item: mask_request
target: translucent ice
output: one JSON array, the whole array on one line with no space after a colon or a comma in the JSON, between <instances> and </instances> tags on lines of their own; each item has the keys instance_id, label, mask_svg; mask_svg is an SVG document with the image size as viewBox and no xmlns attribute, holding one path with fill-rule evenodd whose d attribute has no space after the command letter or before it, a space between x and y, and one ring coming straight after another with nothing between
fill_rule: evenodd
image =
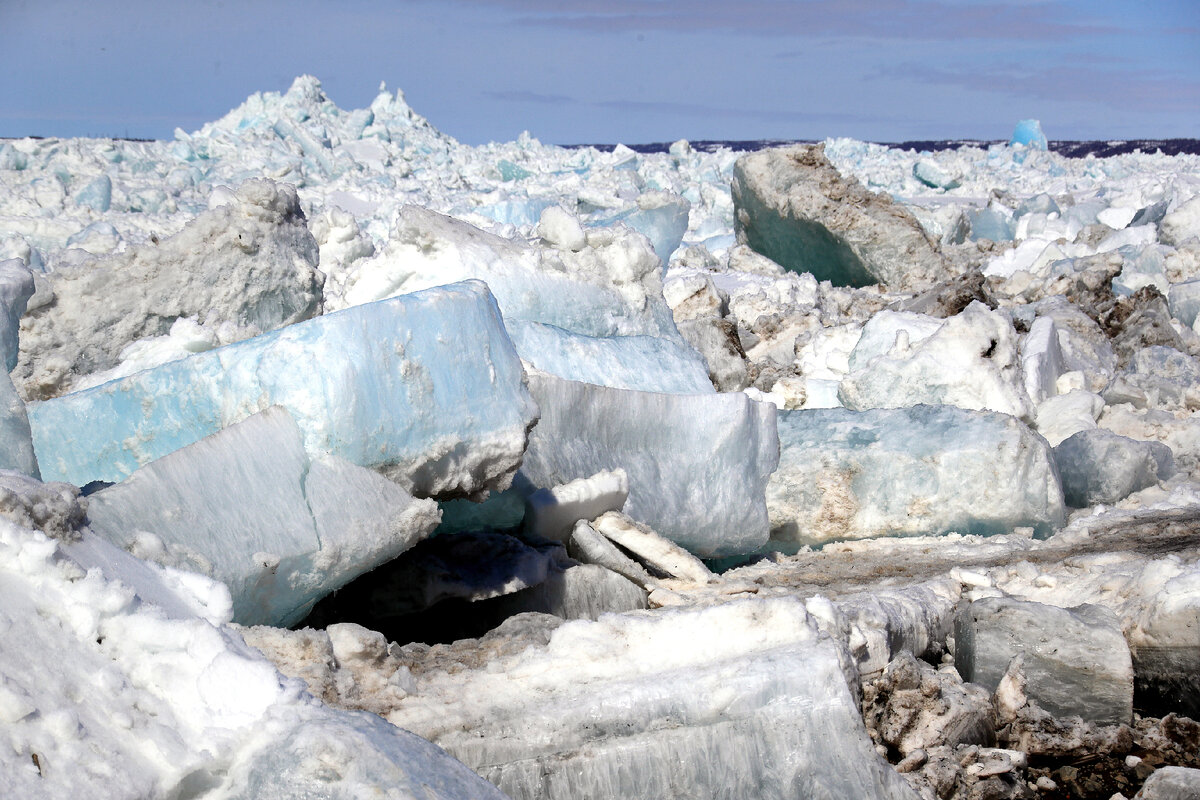
<instances>
[{"instance_id":1,"label":"translucent ice","mask_svg":"<svg viewBox=\"0 0 1200 800\"><path fill-rule=\"evenodd\" d=\"M1015 127L1009 142L1010 145L1020 145L1029 149L1042 150L1047 150L1048 142L1042 130L1039 119L1026 119L1018 122Z\"/></svg>"},{"instance_id":2,"label":"translucent ice","mask_svg":"<svg viewBox=\"0 0 1200 800\"><path fill-rule=\"evenodd\" d=\"M34 451L26 408L11 380L9 373L17 363L19 320L24 313L29 299L34 293L34 277L28 268L18 259L0 260L0 354L3 358L4 367L0 379L0 469L12 469L27 475L39 476L38 465Z\"/></svg>"},{"instance_id":3,"label":"translucent ice","mask_svg":"<svg viewBox=\"0 0 1200 800\"><path fill-rule=\"evenodd\" d=\"M774 538L810 543L879 536L956 532L980 534L1007 533L1020 526L1031 526L1046 535L1064 522L1063 499L1048 444L1018 420L1002 414L967 411L947 406L916 406L912 408L858 412L843 409L779 411L778 422L781 449L779 470L768 480L768 506Z\"/></svg>"},{"instance_id":4,"label":"translucent ice","mask_svg":"<svg viewBox=\"0 0 1200 800\"><path fill-rule=\"evenodd\" d=\"M440 516L434 501L414 499L393 483L375 473L333 457L311 461L304 451L300 431L285 409L273 407L143 467L121 483L92 494L88 514L93 529L117 545L164 564L206 573L230 586L236 621L246 624L291 625L303 618L317 600L359 575L395 557L432 532Z\"/></svg>"},{"instance_id":5,"label":"translucent ice","mask_svg":"<svg viewBox=\"0 0 1200 800\"><path fill-rule=\"evenodd\" d=\"M522 370L490 293L482 283L466 282L328 314L254 339L202 353L84 391L34 405L31 416L35 444L49 478L83 485L94 480L120 481L142 465L275 404L286 407L300 426L309 454L335 454L355 464L375 468L420 495L452 493L476 495L507 486L519 462L536 409L522 382Z\"/></svg>"},{"instance_id":6,"label":"translucent ice","mask_svg":"<svg viewBox=\"0 0 1200 800\"><path fill-rule=\"evenodd\" d=\"M1118 618L1111 610L1090 604L1068 609L1003 597L978 599L964 608L955 627L955 664L964 680L979 683L994 691L1014 657L1022 656L1027 695L1055 716L1079 716L1088 721L1103 724L1128 724L1132 717L1133 689L1133 661Z\"/></svg>"},{"instance_id":7,"label":"translucent ice","mask_svg":"<svg viewBox=\"0 0 1200 800\"><path fill-rule=\"evenodd\" d=\"M767 478L777 465L778 453L774 406L753 401L742 393L670 394L613 389L541 375L530 375L529 386L543 414L532 434L521 472L537 487L550 487L606 470L623 469L628 476L629 496L624 513L651 526L655 531L703 556L749 552L766 541L768 530L764 494Z\"/></svg>"},{"instance_id":8,"label":"translucent ice","mask_svg":"<svg viewBox=\"0 0 1200 800\"><path fill-rule=\"evenodd\" d=\"M1174 460L1170 447L1160 442L1140 441L1096 428L1077 432L1054 447L1054 457L1061 477L1065 501L1069 506L1078 508L1101 504L1111 505L1133 493L1174 475Z\"/></svg>"}]
</instances>

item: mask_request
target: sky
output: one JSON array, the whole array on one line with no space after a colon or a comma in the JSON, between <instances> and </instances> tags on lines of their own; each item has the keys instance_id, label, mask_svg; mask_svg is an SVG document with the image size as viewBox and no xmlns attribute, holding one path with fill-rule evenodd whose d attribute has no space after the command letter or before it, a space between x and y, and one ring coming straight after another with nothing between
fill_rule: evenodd
<instances>
[{"instance_id":1,"label":"sky","mask_svg":"<svg viewBox=\"0 0 1200 800\"><path fill-rule=\"evenodd\" d=\"M256 91L285 91L298 74L316 75L330 98L343 109L366 107L384 81L435 126L467 144L512 140L525 130L545 143L641 143L689 140L818 139L840 136L883 142L949 138L1007 139L1018 119L1037 118L1050 139L1200 138L1200 0L484 0L0 0L0 51L7 66L0 91L0 138L30 135L171 138L176 126L190 132L221 116Z\"/></svg>"}]
</instances>

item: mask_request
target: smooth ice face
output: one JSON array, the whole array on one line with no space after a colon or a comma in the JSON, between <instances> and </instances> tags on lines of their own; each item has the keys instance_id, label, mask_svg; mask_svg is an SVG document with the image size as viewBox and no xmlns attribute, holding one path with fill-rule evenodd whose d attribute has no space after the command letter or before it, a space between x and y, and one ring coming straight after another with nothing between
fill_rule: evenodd
<instances>
[{"instance_id":1,"label":"smooth ice face","mask_svg":"<svg viewBox=\"0 0 1200 800\"><path fill-rule=\"evenodd\" d=\"M972 601L960 614L955 627L955 665L963 678L995 691L1014 657L1022 657L1022 670L1027 680L1026 694L1045 710L1059 717L1079 716L1087 721L1102 724L1128 724L1132 717L1134 675L1131 654L1115 612L1092 604L1067 609L1004 597L993 597Z\"/></svg>"},{"instance_id":2,"label":"smooth ice face","mask_svg":"<svg viewBox=\"0 0 1200 800\"><path fill-rule=\"evenodd\" d=\"M785 540L814 544L843 539L956 532L978 534L1010 533L1015 527L1032 527L1045 536L1065 520L1062 494L1048 443L1018 420L1002 414L969 411L945 406L916 406L911 408L857 412L843 409L779 411L780 467L768 481L767 498L773 537Z\"/></svg>"},{"instance_id":3,"label":"smooth ice face","mask_svg":"<svg viewBox=\"0 0 1200 800\"><path fill-rule=\"evenodd\" d=\"M235 621L245 624L291 625L303 618L315 602L360 574L390 560L432 532L440 517L434 501L414 499L398 486L373 472L333 457L311 460L304 450L299 428L283 408L273 407L142 467L125 481L90 495L88 511L92 529L113 543L149 560L209 575L228 585L232 595Z\"/></svg>"},{"instance_id":4,"label":"smooth ice face","mask_svg":"<svg viewBox=\"0 0 1200 800\"><path fill-rule=\"evenodd\" d=\"M1048 145L1046 137L1043 132L1039 120L1035 119L1026 119L1018 122L1010 139L1009 145L1021 145L1030 149L1047 150Z\"/></svg>"},{"instance_id":5,"label":"smooth ice face","mask_svg":"<svg viewBox=\"0 0 1200 800\"><path fill-rule=\"evenodd\" d=\"M779 461L774 405L753 401L742 393L681 395L613 389L541 375L530 375L529 387L541 410L541 420L533 430L521 472L535 487L547 488L608 470L623 469L628 476L629 496L624 512L700 556L729 555L750 552L766 541L768 532L764 495L767 479Z\"/></svg>"},{"instance_id":6,"label":"smooth ice face","mask_svg":"<svg viewBox=\"0 0 1200 800\"><path fill-rule=\"evenodd\" d=\"M1062 482L1065 501L1070 507L1081 508L1099 504L1114 504L1136 491L1152 486L1174 474L1174 460L1171 448L1160 442L1140 441L1097 428L1075 433L1054 447L1053 453Z\"/></svg>"},{"instance_id":7,"label":"smooth ice face","mask_svg":"<svg viewBox=\"0 0 1200 800\"><path fill-rule=\"evenodd\" d=\"M17 392L8 373L16 366L18 357L18 338L19 320L25 312L28 301L34 292L34 278L30 270L18 259L0 260L0 353L4 360L4 374L0 376L0 469L12 469L38 478L39 470L32 442L26 407Z\"/></svg>"},{"instance_id":8,"label":"smooth ice face","mask_svg":"<svg viewBox=\"0 0 1200 800\"><path fill-rule=\"evenodd\" d=\"M505 325L521 358L535 369L561 378L616 388L675 393L705 393L714 391L703 356L680 338L663 338L655 336L624 336L602 337L586 336L541 323L509 319Z\"/></svg>"},{"instance_id":9,"label":"smooth ice face","mask_svg":"<svg viewBox=\"0 0 1200 800\"><path fill-rule=\"evenodd\" d=\"M491 488L506 488L520 460L536 408L524 386L521 366L490 294L482 283L469 282L395 298L322 317L244 342L205 352L90 389L35 405L31 413L35 447L48 465L46 477L82 485L94 480L120 481L140 466L275 404L286 407L302 430L306 450L312 455L331 454L380 471L416 494L482 494Z\"/></svg>"},{"instance_id":10,"label":"smooth ice face","mask_svg":"<svg viewBox=\"0 0 1200 800\"><path fill-rule=\"evenodd\" d=\"M21 357L14 380L27 399L45 399L69 392L76 377L116 367L122 350L137 339L165 334L177 318L196 317L222 334L225 343L241 340L309 318L321 312L323 274L316 269L318 252L293 187L264 180L243 183L230 203L199 215L177 234L158 243L147 243L115 255L57 269L45 275L55 300L30 310L23 322Z\"/></svg>"},{"instance_id":11,"label":"smooth ice face","mask_svg":"<svg viewBox=\"0 0 1200 800\"><path fill-rule=\"evenodd\" d=\"M705 610L674 610L606 616L595 622L569 622L557 628L543 645L536 639L513 655L500 654L484 667L418 673L415 690L385 717L393 723L427 738L459 758L516 800L581 798L748 797L767 799L798 797L912 798L911 789L872 749L831 641L816 634L801 603L791 599L735 601Z\"/></svg>"}]
</instances>

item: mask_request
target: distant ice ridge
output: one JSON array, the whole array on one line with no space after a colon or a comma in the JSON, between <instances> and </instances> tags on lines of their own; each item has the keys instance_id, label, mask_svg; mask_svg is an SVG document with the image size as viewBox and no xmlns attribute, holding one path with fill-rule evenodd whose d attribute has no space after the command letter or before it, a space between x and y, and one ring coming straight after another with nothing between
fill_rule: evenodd
<instances>
[{"instance_id":1,"label":"distant ice ridge","mask_svg":"<svg viewBox=\"0 0 1200 800\"><path fill-rule=\"evenodd\" d=\"M453 494L478 496L507 487L518 465L537 409L524 386L521 366L490 293L481 282L468 282L356 307L148 370L87 390L34 405L32 413L35 446L46 462L45 475L83 485L95 480L120 481L145 464L276 404L287 408L303 432L305 449L312 455L336 455L358 465L376 468L418 495Z\"/></svg>"}]
</instances>

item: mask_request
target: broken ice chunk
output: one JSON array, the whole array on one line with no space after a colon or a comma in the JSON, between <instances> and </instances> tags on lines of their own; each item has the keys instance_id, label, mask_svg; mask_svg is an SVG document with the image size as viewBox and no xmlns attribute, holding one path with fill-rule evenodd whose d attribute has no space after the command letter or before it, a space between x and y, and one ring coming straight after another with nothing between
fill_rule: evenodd
<instances>
[{"instance_id":1,"label":"broken ice chunk","mask_svg":"<svg viewBox=\"0 0 1200 800\"><path fill-rule=\"evenodd\" d=\"M1048 444L1017 419L997 413L967 411L953 407L920 405L909 408L858 412L844 409L779 411L778 426L781 449L779 470L768 481L767 498L773 538L811 544L878 536L947 533L997 534L1028 526L1045 536L1064 522L1063 500Z\"/></svg>"},{"instance_id":2,"label":"broken ice chunk","mask_svg":"<svg viewBox=\"0 0 1200 800\"><path fill-rule=\"evenodd\" d=\"M1071 507L1082 508L1098 504L1111 505L1140 490L1152 486L1174 474L1174 460L1171 448L1160 442L1139 441L1099 428L1094 428L1075 433L1054 447L1054 458L1061 478L1065 502Z\"/></svg>"},{"instance_id":3,"label":"broken ice chunk","mask_svg":"<svg viewBox=\"0 0 1200 800\"><path fill-rule=\"evenodd\" d=\"M233 598L235 620L244 624L290 625L302 619L316 600L403 551L432 532L440 516L433 501L415 500L399 487L375 473L334 458L311 460L304 451L299 428L283 408L272 407L216 434L144 466L125 481L90 495L88 513L92 529L113 543L167 565L208 574L229 585Z\"/></svg>"},{"instance_id":4,"label":"broken ice chunk","mask_svg":"<svg viewBox=\"0 0 1200 800\"><path fill-rule=\"evenodd\" d=\"M505 647L487 638L462 655L454 668L417 671L417 690L386 716L391 723L430 739L518 800L565 800L582 797L649 799L738 797L768 800L797 797L913 798L910 788L872 749L831 640L818 635L799 601L782 599L736 601L701 610L684 609L617 615L559 625L545 644L531 637Z\"/></svg>"},{"instance_id":5,"label":"broken ice chunk","mask_svg":"<svg viewBox=\"0 0 1200 800\"><path fill-rule=\"evenodd\" d=\"M35 289L33 274L20 259L0 260L0 355L3 359L4 367L0 379L0 469L11 469L35 477L40 477L26 407L16 390L8 373L17 365L19 342L19 322Z\"/></svg>"},{"instance_id":6,"label":"broken ice chunk","mask_svg":"<svg viewBox=\"0 0 1200 800\"><path fill-rule=\"evenodd\" d=\"M779 462L774 405L752 401L744 394L670 394L614 389L542 375L530 375L529 387L543 414L533 430L521 472L536 487L549 487L592 475L602 470L623 469L629 478L629 498L624 512L701 556L747 553L767 541L768 530L764 495L767 478Z\"/></svg>"},{"instance_id":7,"label":"broken ice chunk","mask_svg":"<svg viewBox=\"0 0 1200 800\"><path fill-rule=\"evenodd\" d=\"M603 471L592 476L571 481L565 484L536 490L526 498L524 523L526 531L540 537L557 541L566 541L577 521L594 519L607 511L620 510L626 502L629 491L627 476L622 469Z\"/></svg>"},{"instance_id":8,"label":"broken ice chunk","mask_svg":"<svg viewBox=\"0 0 1200 800\"><path fill-rule=\"evenodd\" d=\"M992 410L1031 420L1033 409L1024 385L1025 381L1018 353L1018 338L1012 323L1005 315L973 301L963 312L944 321L929 335L913 343L896 335L896 345L877 355L877 339L865 336L851 355L852 370L841 382L839 396L845 407L857 410L911 406L921 403L954 405L962 408ZM867 352L859 356L860 347Z\"/></svg>"},{"instance_id":9,"label":"broken ice chunk","mask_svg":"<svg viewBox=\"0 0 1200 800\"><path fill-rule=\"evenodd\" d=\"M243 342L202 353L84 391L34 405L31 411L35 447L46 465L46 477L82 485L94 480L120 481L140 466L273 405L283 405L296 418L309 454L334 454L359 465L375 468L414 493L478 495L509 485L537 410L523 384L521 366L490 293L482 283L468 281L330 314Z\"/></svg>"},{"instance_id":10,"label":"broken ice chunk","mask_svg":"<svg viewBox=\"0 0 1200 800\"><path fill-rule=\"evenodd\" d=\"M955 664L964 680L979 683L994 692L1015 656L1022 655L1027 696L1056 717L1078 716L1097 724L1128 724L1132 717L1133 689L1132 657L1115 612L1092 604L1068 609L1004 597L992 597L971 602L960 614L955 627Z\"/></svg>"},{"instance_id":11,"label":"broken ice chunk","mask_svg":"<svg viewBox=\"0 0 1200 800\"><path fill-rule=\"evenodd\" d=\"M702 584L710 582L715 576L700 560L682 548L618 512L608 512L595 519L591 525L594 530L612 541L654 570L676 579Z\"/></svg>"},{"instance_id":12,"label":"broken ice chunk","mask_svg":"<svg viewBox=\"0 0 1200 800\"><path fill-rule=\"evenodd\" d=\"M1024 119L1017 123L1009 142L1010 146L1020 145L1029 149L1041 150L1045 151L1048 147L1048 142L1042 130L1039 119Z\"/></svg>"}]
</instances>

